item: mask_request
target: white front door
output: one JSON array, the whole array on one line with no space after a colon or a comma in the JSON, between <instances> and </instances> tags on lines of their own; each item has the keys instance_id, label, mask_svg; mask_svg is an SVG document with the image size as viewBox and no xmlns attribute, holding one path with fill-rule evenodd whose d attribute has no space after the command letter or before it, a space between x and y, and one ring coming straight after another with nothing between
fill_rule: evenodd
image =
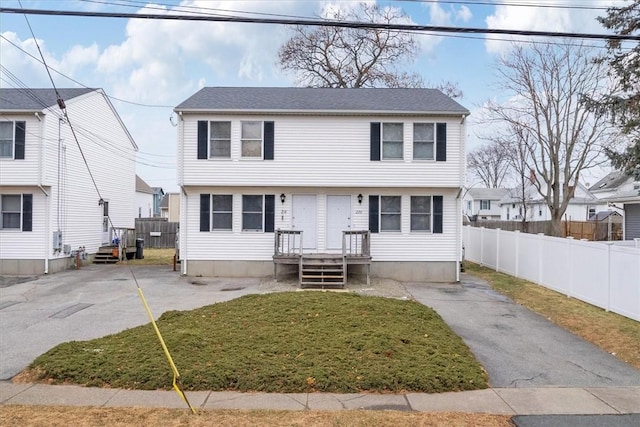
<instances>
[{"instance_id":1,"label":"white front door","mask_svg":"<svg viewBox=\"0 0 640 427\"><path fill-rule=\"evenodd\" d=\"M102 233L102 244L106 245L110 244L110 234L109 229L110 231L109 212L109 201L103 201L102 210L103 210Z\"/></svg>"},{"instance_id":2,"label":"white front door","mask_svg":"<svg viewBox=\"0 0 640 427\"><path fill-rule=\"evenodd\" d=\"M351 196L335 195L329 195L327 198L327 234L326 238L327 242L327 249L330 250L342 249L342 232L351 228Z\"/></svg>"},{"instance_id":3,"label":"white front door","mask_svg":"<svg viewBox=\"0 0 640 427\"><path fill-rule=\"evenodd\" d=\"M317 199L315 195L293 195L292 204L292 228L303 232L302 237L303 245L303 249L309 249L313 250L317 248Z\"/></svg>"}]
</instances>

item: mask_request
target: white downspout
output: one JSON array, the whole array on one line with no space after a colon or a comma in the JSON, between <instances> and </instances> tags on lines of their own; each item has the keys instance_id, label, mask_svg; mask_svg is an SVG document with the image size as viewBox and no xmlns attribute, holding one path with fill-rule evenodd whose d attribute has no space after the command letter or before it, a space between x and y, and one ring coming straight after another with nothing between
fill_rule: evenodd
<instances>
[{"instance_id":1,"label":"white downspout","mask_svg":"<svg viewBox=\"0 0 640 427\"><path fill-rule=\"evenodd\" d=\"M460 152L461 156L460 169L460 188L456 197L456 235L458 255L456 263L456 281L460 282L460 273L463 253L462 244L463 246L462 231L462 192L464 188L465 181L466 159L466 128L465 123L466 115L462 115L460 126Z\"/></svg>"}]
</instances>

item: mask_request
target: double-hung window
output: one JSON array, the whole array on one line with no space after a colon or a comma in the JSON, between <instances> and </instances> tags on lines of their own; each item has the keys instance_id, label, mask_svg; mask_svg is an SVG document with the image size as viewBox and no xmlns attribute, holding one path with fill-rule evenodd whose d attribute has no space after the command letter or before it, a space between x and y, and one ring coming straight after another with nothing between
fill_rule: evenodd
<instances>
[{"instance_id":1,"label":"double-hung window","mask_svg":"<svg viewBox=\"0 0 640 427\"><path fill-rule=\"evenodd\" d=\"M232 230L232 209L233 199L232 195L212 195L212 215L211 230Z\"/></svg>"},{"instance_id":2,"label":"double-hung window","mask_svg":"<svg viewBox=\"0 0 640 427\"><path fill-rule=\"evenodd\" d=\"M410 227L411 231L431 231L431 220L432 200L431 196L411 196L411 223Z\"/></svg>"},{"instance_id":3,"label":"double-hung window","mask_svg":"<svg viewBox=\"0 0 640 427\"><path fill-rule=\"evenodd\" d=\"M480 200L480 209L483 210L489 210L491 209L491 205L490 200Z\"/></svg>"},{"instance_id":4,"label":"double-hung window","mask_svg":"<svg viewBox=\"0 0 640 427\"><path fill-rule=\"evenodd\" d=\"M21 229L21 219L22 211L21 207L22 203L22 195L2 195L0 198L0 206L1 214L0 229Z\"/></svg>"},{"instance_id":5,"label":"double-hung window","mask_svg":"<svg viewBox=\"0 0 640 427\"><path fill-rule=\"evenodd\" d=\"M242 195L242 231L263 231L263 195Z\"/></svg>"},{"instance_id":6,"label":"double-hung window","mask_svg":"<svg viewBox=\"0 0 640 427\"><path fill-rule=\"evenodd\" d=\"M413 158L419 160L434 160L435 132L434 123L414 123L413 128Z\"/></svg>"},{"instance_id":7,"label":"double-hung window","mask_svg":"<svg viewBox=\"0 0 640 427\"><path fill-rule=\"evenodd\" d=\"M210 147L209 154L210 158L231 158L231 121L210 121Z\"/></svg>"},{"instance_id":8,"label":"double-hung window","mask_svg":"<svg viewBox=\"0 0 640 427\"><path fill-rule=\"evenodd\" d=\"M401 231L401 196L380 196L380 231Z\"/></svg>"},{"instance_id":9,"label":"double-hung window","mask_svg":"<svg viewBox=\"0 0 640 427\"><path fill-rule=\"evenodd\" d=\"M382 123L382 160L399 160L403 159L403 123Z\"/></svg>"},{"instance_id":10,"label":"double-hung window","mask_svg":"<svg viewBox=\"0 0 640 427\"><path fill-rule=\"evenodd\" d=\"M32 231L33 194L19 194L11 195L5 194L0 196L0 230L11 230Z\"/></svg>"},{"instance_id":11,"label":"double-hung window","mask_svg":"<svg viewBox=\"0 0 640 427\"><path fill-rule=\"evenodd\" d=\"M259 121L241 121L241 156L247 158L262 158L263 138L263 122Z\"/></svg>"},{"instance_id":12,"label":"double-hung window","mask_svg":"<svg viewBox=\"0 0 640 427\"><path fill-rule=\"evenodd\" d=\"M14 132L14 127L13 122L0 122L0 158L13 158Z\"/></svg>"}]
</instances>

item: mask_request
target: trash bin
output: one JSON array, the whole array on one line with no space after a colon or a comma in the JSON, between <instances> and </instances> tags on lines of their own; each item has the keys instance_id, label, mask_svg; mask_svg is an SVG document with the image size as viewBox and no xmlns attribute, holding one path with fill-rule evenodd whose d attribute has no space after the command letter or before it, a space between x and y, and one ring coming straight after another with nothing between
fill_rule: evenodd
<instances>
[{"instance_id":1,"label":"trash bin","mask_svg":"<svg viewBox=\"0 0 640 427\"><path fill-rule=\"evenodd\" d=\"M140 238L137 238L136 241L136 259L143 259L144 257L143 255L144 239Z\"/></svg>"}]
</instances>

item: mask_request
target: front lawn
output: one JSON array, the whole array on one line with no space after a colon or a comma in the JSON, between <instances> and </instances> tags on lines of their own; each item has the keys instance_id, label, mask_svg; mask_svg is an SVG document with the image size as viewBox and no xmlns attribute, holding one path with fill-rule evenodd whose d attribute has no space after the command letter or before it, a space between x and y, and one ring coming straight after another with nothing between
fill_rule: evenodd
<instances>
[{"instance_id":1,"label":"front lawn","mask_svg":"<svg viewBox=\"0 0 640 427\"><path fill-rule=\"evenodd\" d=\"M158 326L180 372L184 390L223 390L281 392L441 392L487 388L487 375L468 348L434 311L416 302L342 293L310 291L251 295L189 311L163 313L158 322ZM55 383L71 383L93 386L138 389L170 389L172 374L151 325L148 324L98 339L60 344L39 357L31 364L26 376Z\"/></svg>"}]
</instances>

